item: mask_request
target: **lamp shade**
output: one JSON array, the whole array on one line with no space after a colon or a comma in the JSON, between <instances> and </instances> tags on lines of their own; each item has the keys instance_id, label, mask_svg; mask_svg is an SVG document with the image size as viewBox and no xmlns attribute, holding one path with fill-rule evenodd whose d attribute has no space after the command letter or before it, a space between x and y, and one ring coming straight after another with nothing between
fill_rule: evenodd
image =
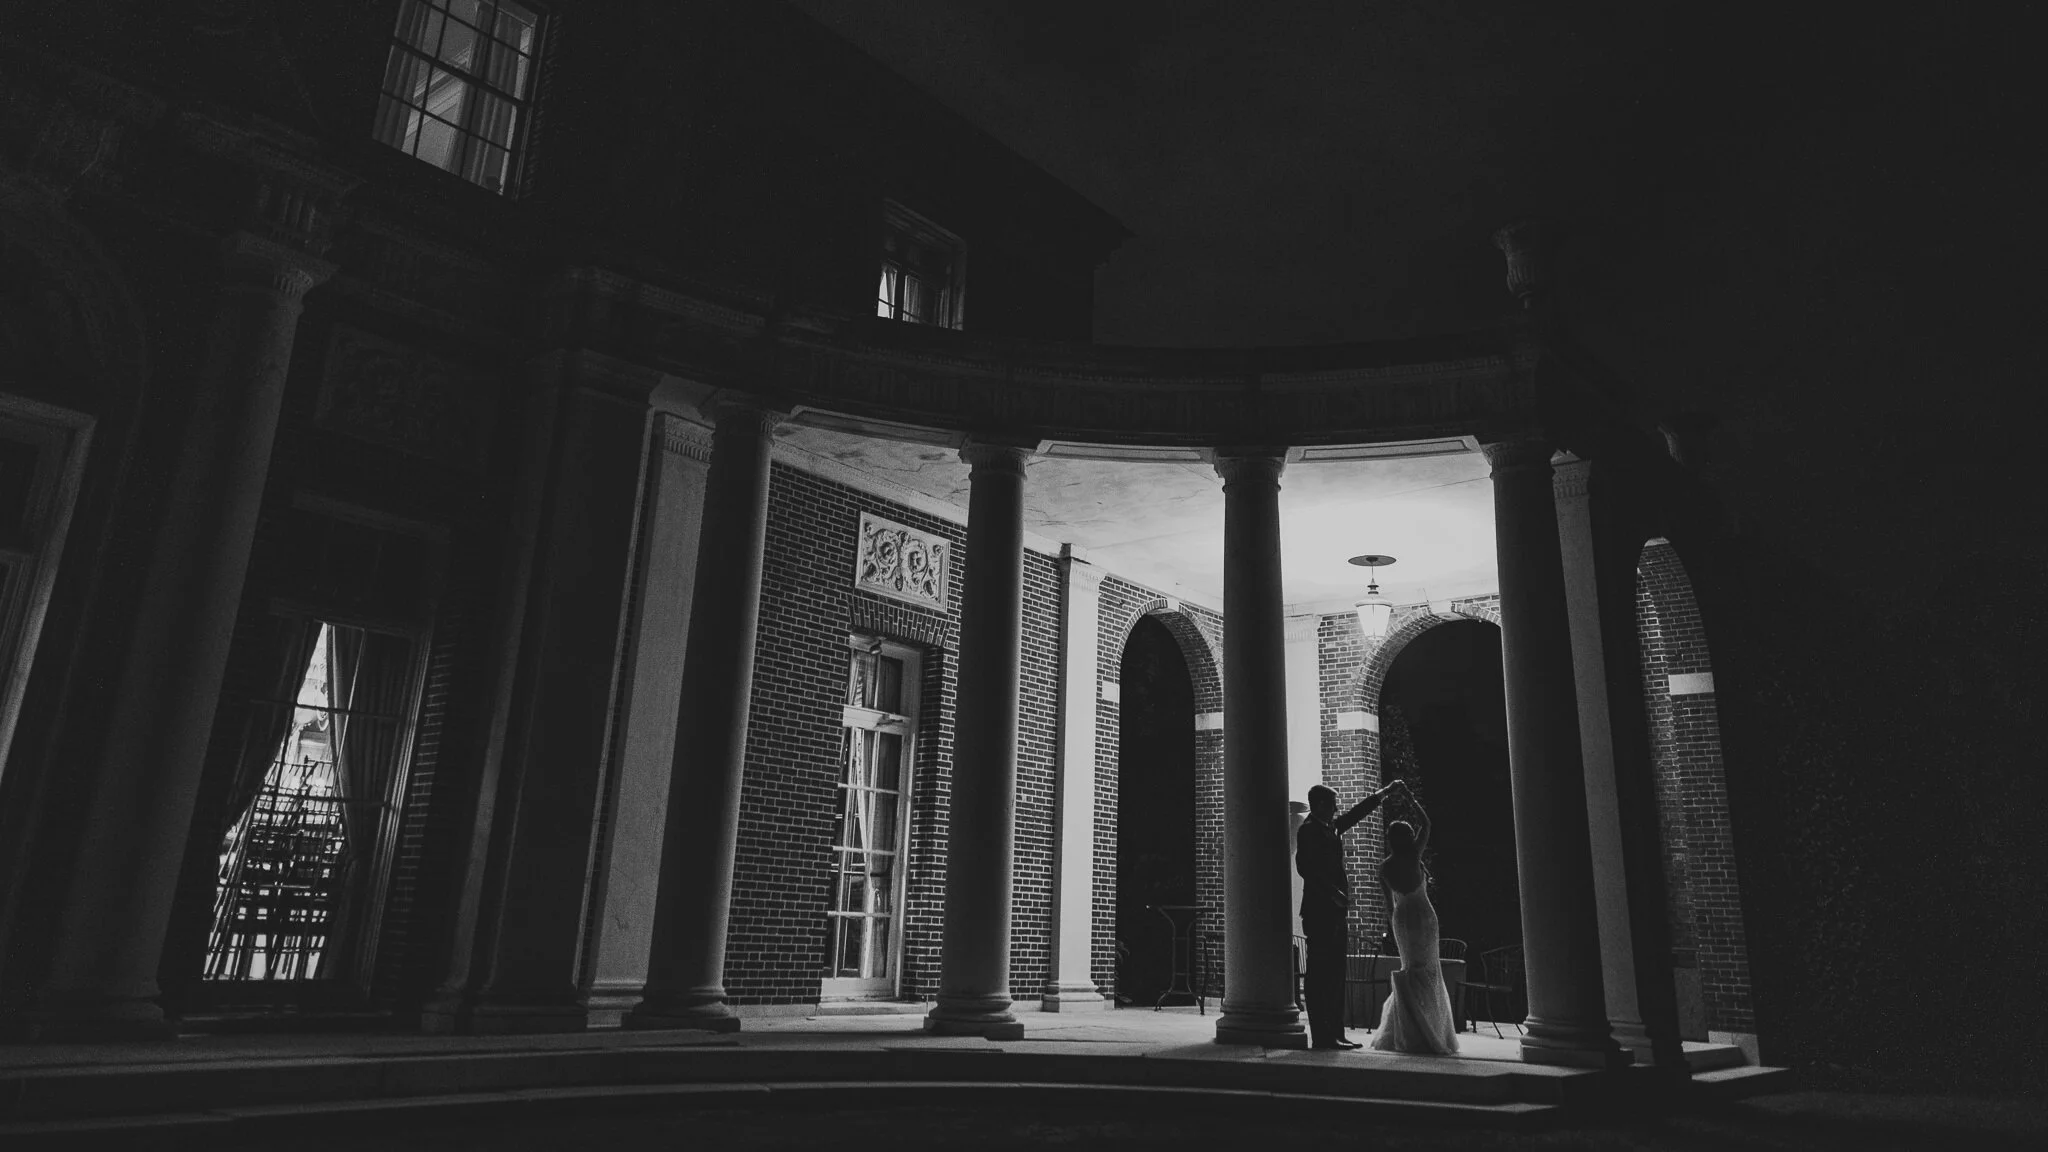
<instances>
[{"instance_id":1,"label":"lamp shade","mask_svg":"<svg viewBox=\"0 0 2048 1152\"><path fill-rule=\"evenodd\" d=\"M1370 553L1352 557L1347 562L1353 565L1369 568L1372 572L1365 596L1355 604L1355 611L1365 638L1369 640L1378 640L1387 635L1394 605L1380 593L1376 580L1376 567L1391 565L1396 562L1394 557L1382 554Z\"/></svg>"},{"instance_id":2,"label":"lamp shade","mask_svg":"<svg viewBox=\"0 0 2048 1152\"><path fill-rule=\"evenodd\" d=\"M1382 639L1387 633L1393 611L1393 604L1379 593L1375 584L1355 606L1355 611L1363 633L1367 639Z\"/></svg>"}]
</instances>

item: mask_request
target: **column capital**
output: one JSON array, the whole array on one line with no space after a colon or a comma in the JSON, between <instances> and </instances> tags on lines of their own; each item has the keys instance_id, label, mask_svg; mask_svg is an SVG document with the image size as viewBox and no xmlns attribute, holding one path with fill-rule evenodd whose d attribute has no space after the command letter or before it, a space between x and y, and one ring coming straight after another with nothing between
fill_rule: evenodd
<instances>
[{"instance_id":1,"label":"column capital","mask_svg":"<svg viewBox=\"0 0 2048 1152\"><path fill-rule=\"evenodd\" d=\"M1555 449L1548 436L1535 432L1521 432L1481 444L1481 450L1487 459L1493 474L1549 466Z\"/></svg>"},{"instance_id":2,"label":"column capital","mask_svg":"<svg viewBox=\"0 0 2048 1152\"><path fill-rule=\"evenodd\" d=\"M1285 448L1260 448L1235 450L1219 449L1214 456L1212 465L1227 486L1240 481L1277 485L1285 467Z\"/></svg>"},{"instance_id":3,"label":"column capital","mask_svg":"<svg viewBox=\"0 0 2048 1152\"><path fill-rule=\"evenodd\" d=\"M710 430L672 413L664 413L659 416L659 429L660 443L667 452L707 465L711 459L712 439Z\"/></svg>"},{"instance_id":4,"label":"column capital","mask_svg":"<svg viewBox=\"0 0 2048 1152\"><path fill-rule=\"evenodd\" d=\"M969 440L959 451L960 460L970 465L975 475L1008 472L1022 478L1028 460L1034 453L1035 447L980 440Z\"/></svg>"},{"instance_id":5,"label":"column capital","mask_svg":"<svg viewBox=\"0 0 2048 1152\"><path fill-rule=\"evenodd\" d=\"M1561 453L1552 460L1554 495L1561 500L1581 500L1587 497L1595 481L1596 466L1594 462L1569 453Z\"/></svg>"},{"instance_id":6,"label":"column capital","mask_svg":"<svg viewBox=\"0 0 2048 1152\"><path fill-rule=\"evenodd\" d=\"M1107 574L1105 570L1089 561L1070 554L1061 555L1058 562L1063 568L1070 583L1098 589Z\"/></svg>"},{"instance_id":7,"label":"column capital","mask_svg":"<svg viewBox=\"0 0 2048 1152\"><path fill-rule=\"evenodd\" d=\"M307 292L328 280L338 268L333 263L268 238L244 231L232 233L223 241L221 252L224 269L232 283L263 288L290 303L298 303Z\"/></svg>"}]
</instances>

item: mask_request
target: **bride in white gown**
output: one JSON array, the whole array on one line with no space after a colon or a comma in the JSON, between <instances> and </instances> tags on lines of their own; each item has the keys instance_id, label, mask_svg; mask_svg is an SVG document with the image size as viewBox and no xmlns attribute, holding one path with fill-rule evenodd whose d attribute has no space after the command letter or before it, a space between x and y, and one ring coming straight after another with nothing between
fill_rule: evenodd
<instances>
[{"instance_id":1,"label":"bride in white gown","mask_svg":"<svg viewBox=\"0 0 2048 1152\"><path fill-rule=\"evenodd\" d=\"M1387 830L1388 854L1379 867L1379 878L1390 894L1392 930L1403 966L1391 974L1389 994L1370 1044L1374 1050L1419 1054L1453 1055L1460 1049L1439 956L1439 920L1427 894L1428 876L1421 859L1429 837L1429 821L1426 812L1404 787L1401 794L1407 809L1404 818L1390 823Z\"/></svg>"}]
</instances>

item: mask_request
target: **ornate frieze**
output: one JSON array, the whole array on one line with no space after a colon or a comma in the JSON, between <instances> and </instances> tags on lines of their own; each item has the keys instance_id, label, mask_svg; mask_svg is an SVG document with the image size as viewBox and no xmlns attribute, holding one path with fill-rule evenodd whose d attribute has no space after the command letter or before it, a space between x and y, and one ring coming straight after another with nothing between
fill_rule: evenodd
<instances>
[{"instance_id":1,"label":"ornate frieze","mask_svg":"<svg viewBox=\"0 0 2048 1152\"><path fill-rule=\"evenodd\" d=\"M472 467L480 466L485 445L476 412L484 393L482 382L463 366L385 338L337 323L331 337L316 417L321 426L427 458Z\"/></svg>"},{"instance_id":2,"label":"ornate frieze","mask_svg":"<svg viewBox=\"0 0 2048 1152\"><path fill-rule=\"evenodd\" d=\"M952 544L941 537L900 525L864 512L861 516L855 579L855 588L943 612L947 610L947 594Z\"/></svg>"}]
</instances>

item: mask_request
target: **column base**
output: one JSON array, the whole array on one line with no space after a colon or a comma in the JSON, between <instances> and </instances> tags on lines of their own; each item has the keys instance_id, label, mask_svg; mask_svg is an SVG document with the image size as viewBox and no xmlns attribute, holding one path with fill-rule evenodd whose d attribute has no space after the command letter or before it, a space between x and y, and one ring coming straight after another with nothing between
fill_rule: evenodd
<instances>
[{"instance_id":1,"label":"column base","mask_svg":"<svg viewBox=\"0 0 2048 1152\"><path fill-rule=\"evenodd\" d=\"M1222 1005L1216 1028L1215 1043L1249 1045L1282 1049L1307 1049L1310 1039L1299 1010L1290 1005L1278 1008L1239 1005L1226 1002Z\"/></svg>"},{"instance_id":2,"label":"column base","mask_svg":"<svg viewBox=\"0 0 2048 1152\"><path fill-rule=\"evenodd\" d=\"M1095 1012L1108 1010L1115 1001L1102 995L1095 984L1090 983L1048 984L1041 1000L1041 1010L1048 1012Z\"/></svg>"},{"instance_id":3,"label":"column base","mask_svg":"<svg viewBox=\"0 0 2048 1152\"><path fill-rule=\"evenodd\" d=\"M1024 1038L1024 1026L1009 1010L1011 1002L1007 997L949 997L942 993L934 1007L925 1017L924 1032L933 1035L978 1035L990 1040L1020 1040Z\"/></svg>"},{"instance_id":4,"label":"column base","mask_svg":"<svg viewBox=\"0 0 2048 1152\"><path fill-rule=\"evenodd\" d=\"M1613 1022L1613 1038L1623 1050L1631 1055L1634 1065L1642 1067L1674 1067L1683 1070L1687 1067L1681 1042L1669 1039L1661 1044L1644 1025L1624 1022ZM1660 1046L1665 1050L1665 1056L1660 1059L1658 1053Z\"/></svg>"},{"instance_id":5,"label":"column base","mask_svg":"<svg viewBox=\"0 0 2048 1152\"><path fill-rule=\"evenodd\" d=\"M1520 1041L1523 1062L1561 1066L1612 1070L1628 1066L1633 1060L1632 1054L1617 1044L1605 1022L1597 1026L1571 1024L1541 1020L1532 1016L1524 1022L1526 1034Z\"/></svg>"},{"instance_id":6,"label":"column base","mask_svg":"<svg viewBox=\"0 0 2048 1152\"><path fill-rule=\"evenodd\" d=\"M740 1031L741 1019L734 1014L720 993L714 998L702 994L686 998L664 998L648 997L623 1015L620 1021L620 1028L631 1030L697 1030L723 1033Z\"/></svg>"},{"instance_id":7,"label":"column base","mask_svg":"<svg viewBox=\"0 0 2048 1152\"><path fill-rule=\"evenodd\" d=\"M644 998L644 984L639 981L599 982L594 984L584 999L590 1028L605 1028L619 1026L624 1016L638 1005Z\"/></svg>"}]
</instances>

